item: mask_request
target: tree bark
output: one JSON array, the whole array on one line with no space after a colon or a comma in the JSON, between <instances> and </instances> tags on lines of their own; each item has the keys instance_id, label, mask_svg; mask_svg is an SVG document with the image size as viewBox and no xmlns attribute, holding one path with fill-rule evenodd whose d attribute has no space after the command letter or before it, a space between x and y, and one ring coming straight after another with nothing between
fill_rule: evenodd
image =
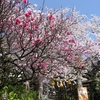
<instances>
[{"instance_id":1,"label":"tree bark","mask_svg":"<svg viewBox=\"0 0 100 100\"><path fill-rule=\"evenodd\" d=\"M80 70L79 69L77 76L77 78L78 88L81 87L83 87L82 81L81 77L82 79L82 75Z\"/></svg>"}]
</instances>

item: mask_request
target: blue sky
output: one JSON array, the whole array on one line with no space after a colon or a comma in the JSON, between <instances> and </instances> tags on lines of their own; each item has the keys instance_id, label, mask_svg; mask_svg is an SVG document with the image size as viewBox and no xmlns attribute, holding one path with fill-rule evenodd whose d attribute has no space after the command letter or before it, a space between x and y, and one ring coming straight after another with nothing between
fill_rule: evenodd
<instances>
[{"instance_id":1,"label":"blue sky","mask_svg":"<svg viewBox=\"0 0 100 100\"><path fill-rule=\"evenodd\" d=\"M75 6L76 7L76 11L79 11L81 15L82 14L86 14L89 18L91 14L93 14L99 16L100 16L100 0L45 0L45 6L49 7L47 8L52 8L57 9L61 7L61 5L64 9L66 7L73 8ZM28 0L32 3L30 4L38 4L38 7L41 7L43 2L43 0Z\"/></svg>"}]
</instances>

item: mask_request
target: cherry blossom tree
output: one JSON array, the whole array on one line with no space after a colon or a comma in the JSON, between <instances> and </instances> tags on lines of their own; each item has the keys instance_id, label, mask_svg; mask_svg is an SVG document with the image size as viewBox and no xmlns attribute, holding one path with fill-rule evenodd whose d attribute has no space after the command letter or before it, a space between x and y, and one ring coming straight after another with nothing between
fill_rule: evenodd
<instances>
[{"instance_id":1,"label":"cherry blossom tree","mask_svg":"<svg viewBox=\"0 0 100 100\"><path fill-rule=\"evenodd\" d=\"M12 21L11 23L12 18L10 17L14 16L18 16L21 15L21 12L25 12L24 11L27 7L29 3L28 4L28 0L27 2L19 0L0 0L0 74L1 72L0 79L0 87L1 87L8 84L14 84L10 82L11 78L14 82L14 80L17 79L18 75L17 77L18 74L15 74L19 71L14 71L13 66L10 62L12 58L11 55L11 51L10 53L9 49L10 44L9 46L6 45L10 43L7 43L7 39L9 36L10 35L8 31L11 31L11 27L14 27ZM15 79L13 78L15 77Z\"/></svg>"},{"instance_id":2,"label":"cherry blossom tree","mask_svg":"<svg viewBox=\"0 0 100 100\"><path fill-rule=\"evenodd\" d=\"M54 10L50 9L45 12L36 9L36 3L32 8L30 5L28 1L26 0L4 0L0 2L0 8L2 9L0 12L0 42L2 41L4 42L0 44L0 57L1 63L0 68L3 74L0 78L0 80L3 79L5 80L1 82L1 86L3 86L7 81L7 84L17 84L17 82L25 81L27 80L31 80L37 72L37 76L38 74L41 79L41 74L45 75L52 71L53 69L54 73L54 74L50 76L57 75L61 72L60 71L58 68L71 67L75 69L77 73L81 74L81 69L85 68L86 64L85 59L92 56L91 55L96 51L95 47L98 47L97 42L99 41L93 41L95 40L91 39L90 34L93 34L93 25L89 22L85 20L86 16L85 15L81 15L73 9L65 8L66 9L61 8L57 10ZM7 74L6 72L7 69L11 69ZM58 69L58 70L54 71L54 68ZM7 76L6 81L4 76ZM6 67L3 66L7 63ZM79 74L78 77L80 76Z\"/></svg>"},{"instance_id":3,"label":"cherry blossom tree","mask_svg":"<svg viewBox=\"0 0 100 100\"><path fill-rule=\"evenodd\" d=\"M48 72L50 72L52 66L53 60L51 53L53 56L53 52L52 50L54 46L53 44L57 41L55 41L53 40L56 40L57 34L60 34L64 28L64 25L66 22L70 24L69 25L70 27L72 23L70 23L68 18L64 18L69 9L67 7L62 13L62 10L52 11L54 10L48 10L47 12L43 13L42 11L38 10L35 9L36 5L32 6L34 7L29 6L29 4L27 0L18 0L20 1L12 0L8 0L10 1L5 0L3 1L2 1L0 6L2 10L0 16L0 37L3 42L0 47L1 51L0 50L1 60L1 70L3 74L1 75L1 79L5 81L3 81L1 82L1 86L6 85L3 83L10 84L17 84L17 82L24 81L32 79L35 73L40 73L44 74ZM12 69L11 70L7 72L8 69ZM53 43L52 43L53 41L55 42ZM6 65L6 67L3 66ZM5 78L6 76L6 80Z\"/></svg>"},{"instance_id":4,"label":"cherry blossom tree","mask_svg":"<svg viewBox=\"0 0 100 100\"><path fill-rule=\"evenodd\" d=\"M58 74L59 77L59 72L62 72L62 70L57 71L57 67L60 68L61 68L61 66L69 68L70 67L74 68L75 69L75 73L74 73L77 77L75 78L79 81L78 82L80 88L82 85L82 74L83 70L87 70L89 66L88 67L88 62L86 62L87 57L88 58L92 58L96 52L100 49L96 49L99 48L98 43L99 42L93 39L96 36L93 33L93 27L91 23L87 21L86 20L84 15L80 16L79 13L74 11L74 8L68 17L63 17L62 22L59 33L56 35L56 39L52 42L53 47L52 52L53 50L53 54L51 54L51 55L54 60L53 66L55 66L56 70L54 74L53 73L51 74L50 72L51 78ZM95 36L91 38L91 35L93 35ZM63 75L65 75L64 73L63 71ZM63 11L64 10L60 11L63 12ZM54 73L54 70L53 71Z\"/></svg>"},{"instance_id":5,"label":"cherry blossom tree","mask_svg":"<svg viewBox=\"0 0 100 100\"><path fill-rule=\"evenodd\" d=\"M86 72L86 76L88 72L87 73L88 69L90 73L89 67L92 66L92 62L90 62L94 60L95 55L99 55L99 49L98 34L94 34L94 32L93 30L98 33L94 28L94 26L92 22L91 24L91 20L87 22L84 15L80 16L79 13L72 10L72 13L71 11L70 16L65 17L64 15L63 17L61 27L59 27L60 29L57 35L56 34L56 39L51 43L52 45L52 51L48 51L50 52L49 54L53 60L52 65L53 66L55 66L51 68L53 69L50 74L47 74L45 78L53 78L57 76L58 77L62 75L65 75L65 80L67 75L68 77L70 73L71 74L74 74L73 78L76 78L73 80L77 80L78 86L78 87L82 87L82 78L85 70ZM63 10L61 10L61 15L62 14ZM96 66L94 66L95 68L93 69L97 69ZM92 20L96 20L94 17ZM45 82L49 83L48 82L47 79ZM94 23L94 24L98 25L95 22ZM97 28L98 29L96 25L95 28ZM70 71L68 70L69 68L70 70ZM92 35L93 37L90 36ZM94 39L95 37L95 41Z\"/></svg>"}]
</instances>

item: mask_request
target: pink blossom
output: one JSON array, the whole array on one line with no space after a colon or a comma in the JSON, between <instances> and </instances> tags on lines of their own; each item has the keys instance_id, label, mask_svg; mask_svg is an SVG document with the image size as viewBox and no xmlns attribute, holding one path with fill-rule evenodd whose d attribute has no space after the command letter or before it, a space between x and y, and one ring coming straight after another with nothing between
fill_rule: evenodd
<instances>
[{"instance_id":1,"label":"pink blossom","mask_svg":"<svg viewBox=\"0 0 100 100\"><path fill-rule=\"evenodd\" d=\"M13 26L9 29L12 31L14 31L15 26L14 28Z\"/></svg>"},{"instance_id":2,"label":"pink blossom","mask_svg":"<svg viewBox=\"0 0 100 100\"><path fill-rule=\"evenodd\" d=\"M28 10L27 12L30 16L32 12L31 11L31 10Z\"/></svg>"},{"instance_id":3,"label":"pink blossom","mask_svg":"<svg viewBox=\"0 0 100 100\"><path fill-rule=\"evenodd\" d=\"M45 63L42 63L43 68L46 69L48 64L48 62L43 62Z\"/></svg>"},{"instance_id":4,"label":"pink blossom","mask_svg":"<svg viewBox=\"0 0 100 100\"><path fill-rule=\"evenodd\" d=\"M38 67L41 65L38 63L35 65Z\"/></svg>"},{"instance_id":5,"label":"pink blossom","mask_svg":"<svg viewBox=\"0 0 100 100\"><path fill-rule=\"evenodd\" d=\"M20 22L19 27L22 27L24 25L21 23Z\"/></svg>"},{"instance_id":6,"label":"pink blossom","mask_svg":"<svg viewBox=\"0 0 100 100\"><path fill-rule=\"evenodd\" d=\"M71 39L72 40L68 40L70 41L68 42L75 43L75 40Z\"/></svg>"},{"instance_id":7,"label":"pink blossom","mask_svg":"<svg viewBox=\"0 0 100 100\"><path fill-rule=\"evenodd\" d=\"M18 12L20 10L16 7L14 7L13 10L13 12Z\"/></svg>"},{"instance_id":8,"label":"pink blossom","mask_svg":"<svg viewBox=\"0 0 100 100\"><path fill-rule=\"evenodd\" d=\"M36 29L37 31L38 25L34 25L33 28L36 32Z\"/></svg>"},{"instance_id":9,"label":"pink blossom","mask_svg":"<svg viewBox=\"0 0 100 100\"><path fill-rule=\"evenodd\" d=\"M71 32L67 32L67 35L71 35Z\"/></svg>"},{"instance_id":10,"label":"pink blossom","mask_svg":"<svg viewBox=\"0 0 100 100\"><path fill-rule=\"evenodd\" d=\"M55 24L51 24L50 28L54 28L55 26Z\"/></svg>"},{"instance_id":11,"label":"pink blossom","mask_svg":"<svg viewBox=\"0 0 100 100\"><path fill-rule=\"evenodd\" d=\"M27 0L21 0L24 1L22 2L26 4L27 2Z\"/></svg>"},{"instance_id":12,"label":"pink blossom","mask_svg":"<svg viewBox=\"0 0 100 100\"><path fill-rule=\"evenodd\" d=\"M82 68L83 66L82 62L81 64L80 62L79 67Z\"/></svg>"},{"instance_id":13,"label":"pink blossom","mask_svg":"<svg viewBox=\"0 0 100 100\"><path fill-rule=\"evenodd\" d=\"M26 15L24 16L29 17L29 14L27 13L24 14Z\"/></svg>"},{"instance_id":14,"label":"pink blossom","mask_svg":"<svg viewBox=\"0 0 100 100\"><path fill-rule=\"evenodd\" d=\"M33 42L36 43L37 43L41 41L40 38L38 38Z\"/></svg>"},{"instance_id":15,"label":"pink blossom","mask_svg":"<svg viewBox=\"0 0 100 100\"><path fill-rule=\"evenodd\" d=\"M16 18L16 24L20 24L21 20L20 22L20 19Z\"/></svg>"},{"instance_id":16,"label":"pink blossom","mask_svg":"<svg viewBox=\"0 0 100 100\"><path fill-rule=\"evenodd\" d=\"M29 30L29 28L30 27L26 26L26 30ZM29 34L30 34L30 33L29 32Z\"/></svg>"},{"instance_id":17,"label":"pink blossom","mask_svg":"<svg viewBox=\"0 0 100 100\"><path fill-rule=\"evenodd\" d=\"M27 19L24 23L24 27L27 27L29 22Z\"/></svg>"},{"instance_id":18,"label":"pink blossom","mask_svg":"<svg viewBox=\"0 0 100 100\"><path fill-rule=\"evenodd\" d=\"M52 14L51 13L48 17L49 20L53 20L54 18Z\"/></svg>"},{"instance_id":19,"label":"pink blossom","mask_svg":"<svg viewBox=\"0 0 100 100\"><path fill-rule=\"evenodd\" d=\"M7 21L6 24L8 24L8 25L12 23L9 21Z\"/></svg>"},{"instance_id":20,"label":"pink blossom","mask_svg":"<svg viewBox=\"0 0 100 100\"><path fill-rule=\"evenodd\" d=\"M34 17L32 17L31 19L33 22L34 18Z\"/></svg>"},{"instance_id":21,"label":"pink blossom","mask_svg":"<svg viewBox=\"0 0 100 100\"><path fill-rule=\"evenodd\" d=\"M31 14L32 13L31 10L28 10L25 14L26 17L29 17Z\"/></svg>"},{"instance_id":22,"label":"pink blossom","mask_svg":"<svg viewBox=\"0 0 100 100\"><path fill-rule=\"evenodd\" d=\"M24 27L28 26L28 23L24 23Z\"/></svg>"},{"instance_id":23,"label":"pink blossom","mask_svg":"<svg viewBox=\"0 0 100 100\"><path fill-rule=\"evenodd\" d=\"M79 61L79 57L76 57L75 60L78 61Z\"/></svg>"}]
</instances>

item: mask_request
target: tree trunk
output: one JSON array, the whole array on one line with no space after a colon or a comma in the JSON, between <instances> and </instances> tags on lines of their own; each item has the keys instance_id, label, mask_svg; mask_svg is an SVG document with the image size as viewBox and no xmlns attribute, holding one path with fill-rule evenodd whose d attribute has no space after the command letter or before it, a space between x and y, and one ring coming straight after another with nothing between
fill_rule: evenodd
<instances>
[{"instance_id":1,"label":"tree trunk","mask_svg":"<svg viewBox=\"0 0 100 100\"><path fill-rule=\"evenodd\" d=\"M43 89L43 82L41 82L39 88L39 99L43 98L42 97Z\"/></svg>"},{"instance_id":2,"label":"tree trunk","mask_svg":"<svg viewBox=\"0 0 100 100\"><path fill-rule=\"evenodd\" d=\"M77 77L78 87L79 89L79 87L83 87L82 82L82 78L81 80L82 76L81 71L78 71Z\"/></svg>"}]
</instances>

